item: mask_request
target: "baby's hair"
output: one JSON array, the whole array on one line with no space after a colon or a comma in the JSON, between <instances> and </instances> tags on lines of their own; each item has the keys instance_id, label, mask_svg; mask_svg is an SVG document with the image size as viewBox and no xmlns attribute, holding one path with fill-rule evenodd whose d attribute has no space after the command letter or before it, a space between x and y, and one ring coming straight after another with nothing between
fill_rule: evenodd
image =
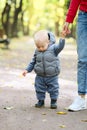
<instances>
[{"instance_id":1,"label":"baby's hair","mask_svg":"<svg viewBox=\"0 0 87 130\"><path fill-rule=\"evenodd\" d=\"M50 35L47 30L41 30L37 32L34 34L34 40L39 40L39 41L43 39L41 38L46 38L46 36L49 41L50 39Z\"/></svg>"}]
</instances>

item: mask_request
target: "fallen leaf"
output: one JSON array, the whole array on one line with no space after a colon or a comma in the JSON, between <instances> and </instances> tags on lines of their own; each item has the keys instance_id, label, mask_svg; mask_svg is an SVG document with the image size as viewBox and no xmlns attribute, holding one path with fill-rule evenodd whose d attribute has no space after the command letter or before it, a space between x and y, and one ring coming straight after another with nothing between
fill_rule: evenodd
<instances>
[{"instance_id":1,"label":"fallen leaf","mask_svg":"<svg viewBox=\"0 0 87 130\"><path fill-rule=\"evenodd\" d=\"M64 115L68 114L67 113L67 112L60 111L58 112L57 113L57 114Z\"/></svg>"},{"instance_id":2,"label":"fallen leaf","mask_svg":"<svg viewBox=\"0 0 87 130\"><path fill-rule=\"evenodd\" d=\"M46 113L42 113L42 115L46 115Z\"/></svg>"},{"instance_id":3,"label":"fallen leaf","mask_svg":"<svg viewBox=\"0 0 87 130\"><path fill-rule=\"evenodd\" d=\"M4 107L4 109L9 110L13 109L15 107L10 106L12 107Z\"/></svg>"},{"instance_id":4,"label":"fallen leaf","mask_svg":"<svg viewBox=\"0 0 87 130\"><path fill-rule=\"evenodd\" d=\"M63 125L60 125L60 128L65 128L67 126Z\"/></svg>"},{"instance_id":5,"label":"fallen leaf","mask_svg":"<svg viewBox=\"0 0 87 130\"><path fill-rule=\"evenodd\" d=\"M87 122L87 120L80 120L83 122Z\"/></svg>"}]
</instances>

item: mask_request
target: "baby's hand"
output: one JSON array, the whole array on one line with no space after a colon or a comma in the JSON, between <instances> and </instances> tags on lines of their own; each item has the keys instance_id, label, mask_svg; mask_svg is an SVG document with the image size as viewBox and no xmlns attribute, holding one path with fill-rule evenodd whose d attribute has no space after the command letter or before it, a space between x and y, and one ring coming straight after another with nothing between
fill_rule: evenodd
<instances>
[{"instance_id":1,"label":"baby's hand","mask_svg":"<svg viewBox=\"0 0 87 130\"><path fill-rule=\"evenodd\" d=\"M22 73L23 76L27 76L25 75L29 72L26 70Z\"/></svg>"}]
</instances>

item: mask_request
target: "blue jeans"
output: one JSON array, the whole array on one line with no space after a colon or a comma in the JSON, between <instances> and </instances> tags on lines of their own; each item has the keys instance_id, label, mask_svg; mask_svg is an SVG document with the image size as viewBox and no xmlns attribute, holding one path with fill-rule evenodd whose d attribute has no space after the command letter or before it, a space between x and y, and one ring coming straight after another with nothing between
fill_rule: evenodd
<instances>
[{"instance_id":1,"label":"blue jeans","mask_svg":"<svg viewBox=\"0 0 87 130\"><path fill-rule=\"evenodd\" d=\"M59 87L58 80L58 76L44 77L40 76L36 76L35 81L35 85L36 95L38 100L44 100L46 95L46 91L47 92L50 94L50 98L53 99L57 100L59 93Z\"/></svg>"},{"instance_id":2,"label":"blue jeans","mask_svg":"<svg viewBox=\"0 0 87 130\"><path fill-rule=\"evenodd\" d=\"M80 94L84 94L84 96L87 92L87 12L85 12L79 11L78 17L77 28L77 46L78 60L78 69L77 74L78 88L78 93Z\"/></svg>"}]
</instances>

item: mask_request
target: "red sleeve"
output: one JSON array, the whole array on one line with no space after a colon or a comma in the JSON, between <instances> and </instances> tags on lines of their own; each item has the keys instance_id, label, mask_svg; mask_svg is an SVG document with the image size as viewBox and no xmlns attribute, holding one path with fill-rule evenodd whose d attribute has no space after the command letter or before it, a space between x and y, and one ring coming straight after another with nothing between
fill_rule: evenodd
<instances>
[{"instance_id":1,"label":"red sleeve","mask_svg":"<svg viewBox=\"0 0 87 130\"><path fill-rule=\"evenodd\" d=\"M80 4L81 0L71 0L68 12L66 18L66 22L72 23L76 15L78 8Z\"/></svg>"}]
</instances>

